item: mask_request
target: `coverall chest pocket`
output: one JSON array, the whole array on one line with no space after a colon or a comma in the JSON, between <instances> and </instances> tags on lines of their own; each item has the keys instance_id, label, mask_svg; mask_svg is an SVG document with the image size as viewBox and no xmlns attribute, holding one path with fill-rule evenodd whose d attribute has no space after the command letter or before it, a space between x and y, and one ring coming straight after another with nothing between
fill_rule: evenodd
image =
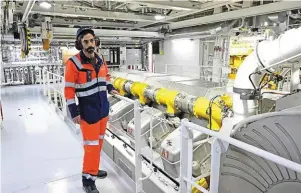
<instances>
[{"instance_id":1,"label":"coverall chest pocket","mask_svg":"<svg viewBox=\"0 0 301 193\"><path fill-rule=\"evenodd\" d=\"M79 81L80 83L84 83L91 82L93 78L94 74L93 76L93 71L88 69L84 69L80 71L79 74Z\"/></svg>"}]
</instances>

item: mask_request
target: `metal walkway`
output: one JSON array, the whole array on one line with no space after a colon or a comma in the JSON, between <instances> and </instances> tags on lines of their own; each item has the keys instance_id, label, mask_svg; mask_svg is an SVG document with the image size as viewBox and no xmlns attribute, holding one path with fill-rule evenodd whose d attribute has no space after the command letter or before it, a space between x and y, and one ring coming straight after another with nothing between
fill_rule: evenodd
<instances>
[{"instance_id":1,"label":"metal walkway","mask_svg":"<svg viewBox=\"0 0 301 193\"><path fill-rule=\"evenodd\" d=\"M17 86L1 88L1 94L4 118L3 127L1 134L1 192L6 193L82 193L81 175L83 150L80 140L73 130L50 108L40 93L40 86ZM97 186L100 192L121 193L129 193L134 192L124 182L119 176L115 169L104 158L101 162L101 168L108 171L108 177L104 179L97 179Z\"/></svg>"}]
</instances>

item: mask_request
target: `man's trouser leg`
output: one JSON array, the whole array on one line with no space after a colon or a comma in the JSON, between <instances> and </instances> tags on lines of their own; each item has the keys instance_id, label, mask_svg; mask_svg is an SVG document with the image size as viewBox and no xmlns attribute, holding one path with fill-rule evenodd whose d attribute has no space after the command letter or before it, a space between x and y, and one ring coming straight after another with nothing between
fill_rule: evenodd
<instances>
[{"instance_id":1,"label":"man's trouser leg","mask_svg":"<svg viewBox=\"0 0 301 193\"><path fill-rule=\"evenodd\" d=\"M94 124L89 124L83 120L81 122L81 128L83 136L84 149L83 170L83 176L87 179L92 179L94 182L98 173L100 161L100 154L102 147L104 136L106 130L106 126L108 119L108 117L106 117Z\"/></svg>"}]
</instances>

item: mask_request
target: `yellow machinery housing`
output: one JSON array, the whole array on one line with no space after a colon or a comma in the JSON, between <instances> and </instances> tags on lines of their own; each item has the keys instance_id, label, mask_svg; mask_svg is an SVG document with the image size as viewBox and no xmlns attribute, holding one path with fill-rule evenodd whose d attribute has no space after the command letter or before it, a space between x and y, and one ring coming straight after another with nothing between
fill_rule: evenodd
<instances>
[{"instance_id":1,"label":"yellow machinery housing","mask_svg":"<svg viewBox=\"0 0 301 193\"><path fill-rule=\"evenodd\" d=\"M246 57L253 52L253 47L250 43L237 40L231 40L230 47L230 60L229 65L231 69L231 73L228 74L228 78L232 80L233 80L236 78L236 74L238 69Z\"/></svg>"}]
</instances>

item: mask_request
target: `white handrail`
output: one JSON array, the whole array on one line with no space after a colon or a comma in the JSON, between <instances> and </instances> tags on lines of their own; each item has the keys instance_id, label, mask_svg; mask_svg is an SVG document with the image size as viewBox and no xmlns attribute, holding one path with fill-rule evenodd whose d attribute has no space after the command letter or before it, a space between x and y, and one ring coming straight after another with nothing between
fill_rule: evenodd
<instances>
[{"instance_id":1,"label":"white handrail","mask_svg":"<svg viewBox=\"0 0 301 193\"><path fill-rule=\"evenodd\" d=\"M282 157L261 149L238 140L231 137L225 133L213 131L199 125L190 122L186 119L183 119L181 126L181 170L180 181L181 193L186 193L191 192L191 185L193 185L203 192L212 193L218 193L219 171L220 157L222 152L227 144L231 144L237 147L261 157L288 168L294 171L301 173L301 164L292 161ZM212 146L211 172L210 191L205 191L194 183L191 179L192 173L192 169L191 165L192 161L192 139L193 135L191 130L196 130L203 133L211 136L215 138L215 140Z\"/></svg>"},{"instance_id":2,"label":"white handrail","mask_svg":"<svg viewBox=\"0 0 301 193\"><path fill-rule=\"evenodd\" d=\"M40 69L40 79L42 80L43 88L43 94L48 97L48 102L54 106L56 110L61 111L64 118L67 118L67 106L66 101L63 90L65 89L63 88L64 82L64 77L62 76L46 70L47 69ZM52 100L52 93L53 95L53 99L55 100Z\"/></svg>"}]
</instances>

